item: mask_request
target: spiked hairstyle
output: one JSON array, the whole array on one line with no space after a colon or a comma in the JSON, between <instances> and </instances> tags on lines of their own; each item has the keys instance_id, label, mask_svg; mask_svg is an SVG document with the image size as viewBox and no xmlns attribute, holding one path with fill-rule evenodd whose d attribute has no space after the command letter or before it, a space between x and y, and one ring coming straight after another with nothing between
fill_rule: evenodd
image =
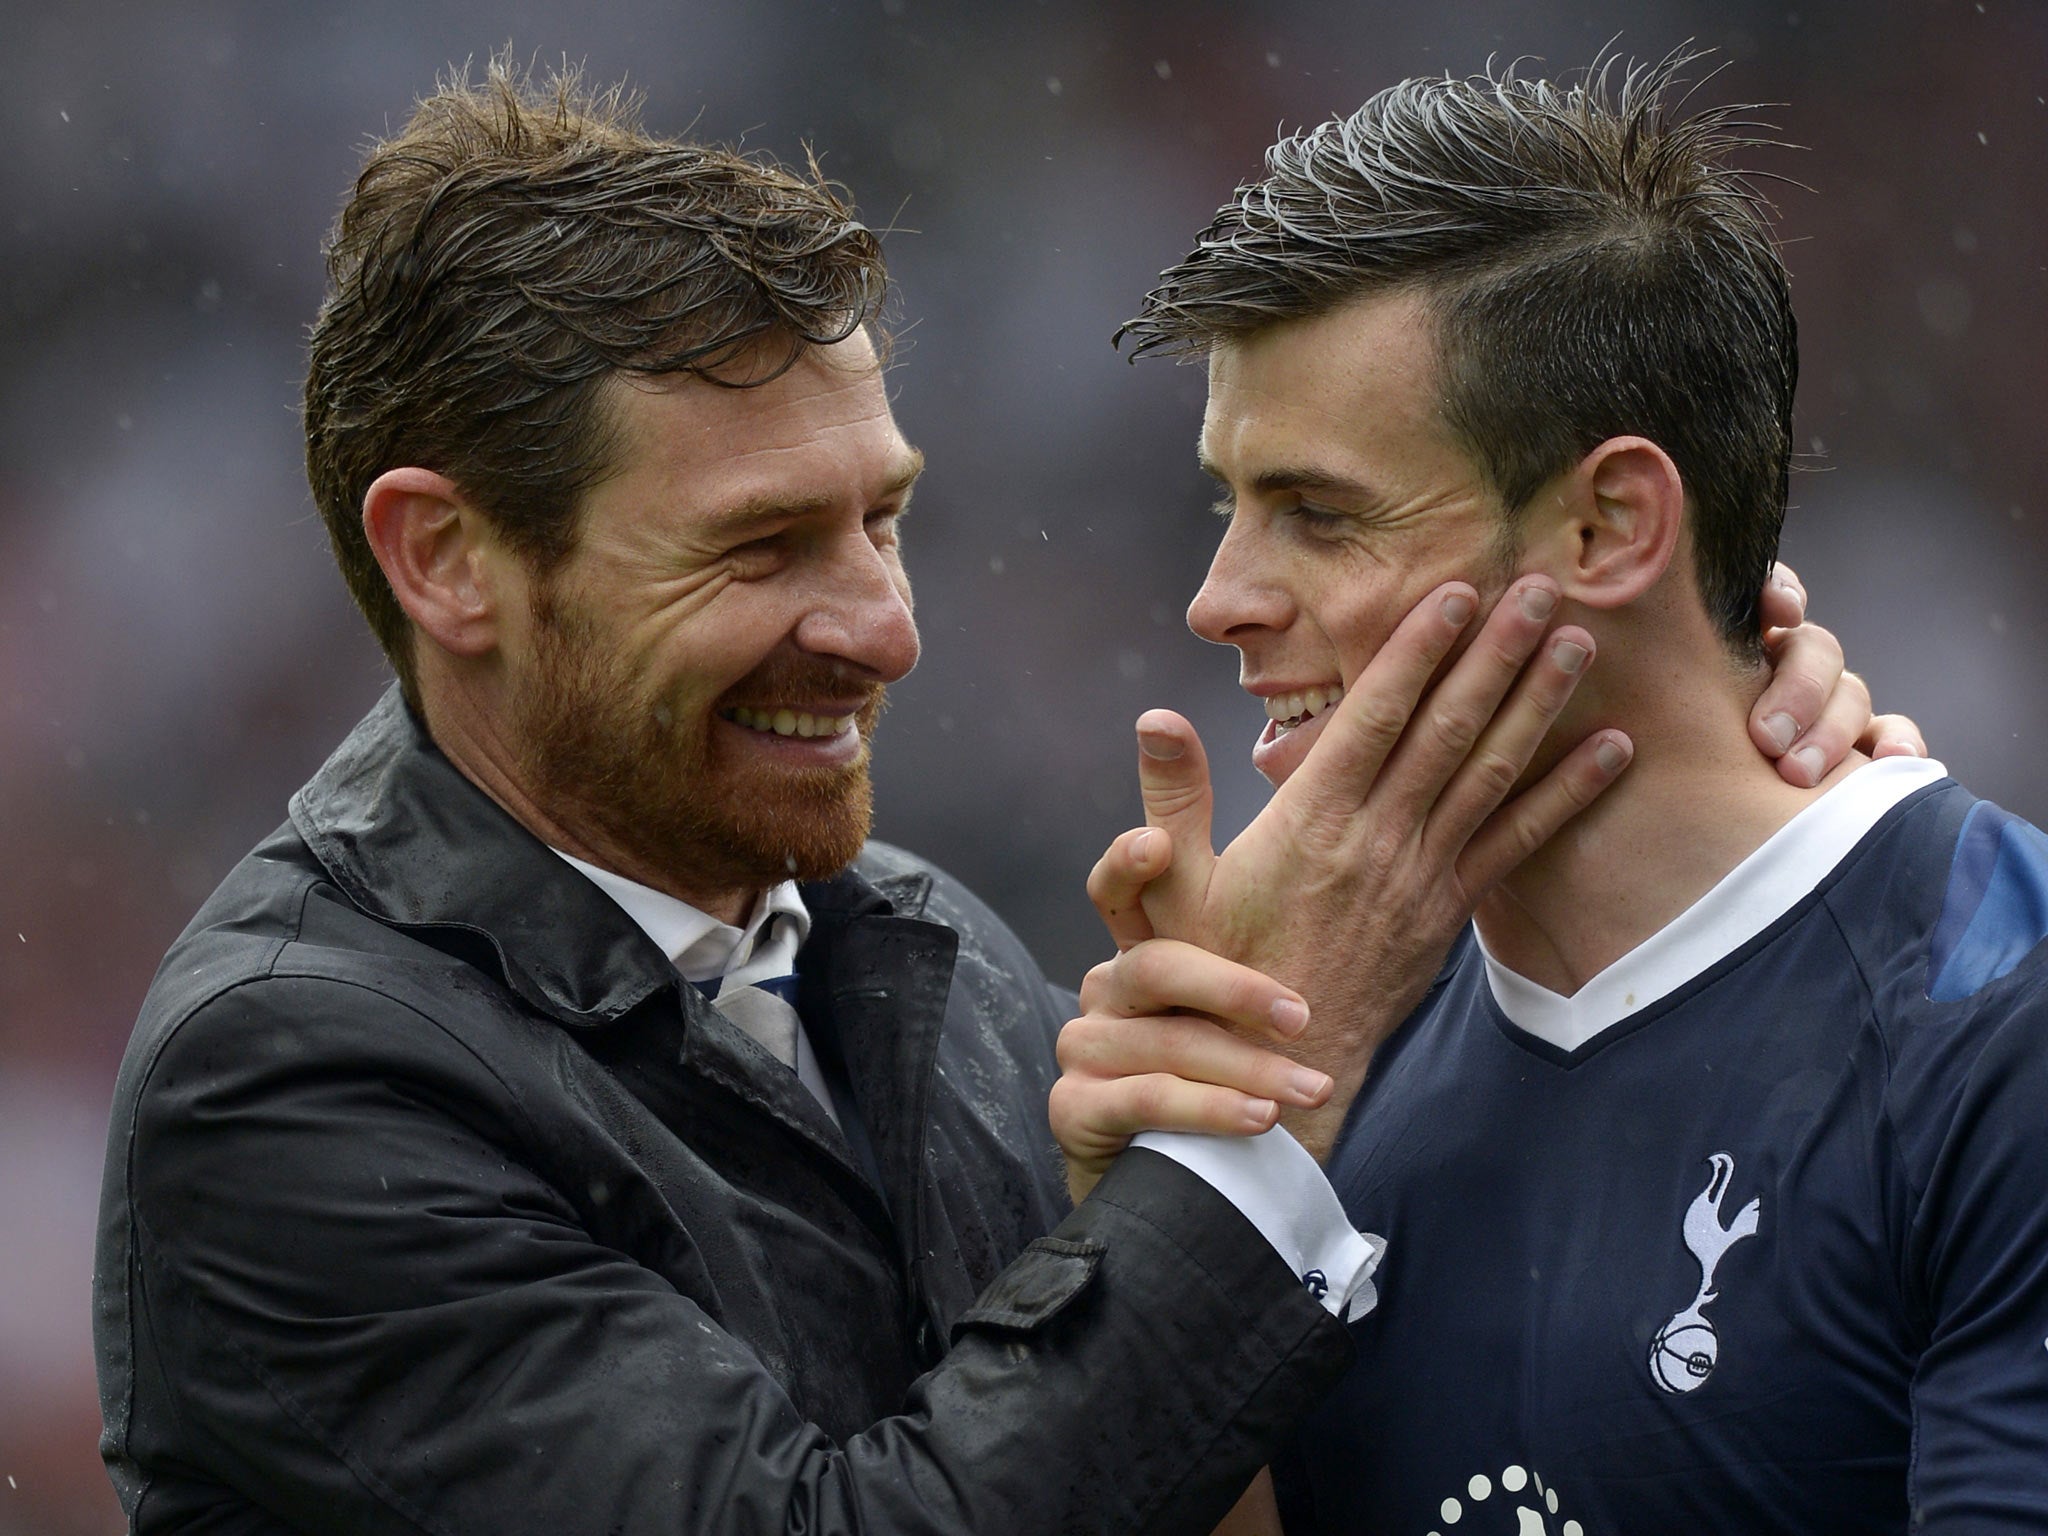
<instances>
[{"instance_id":1,"label":"spiked hairstyle","mask_svg":"<svg viewBox=\"0 0 2048 1536\"><path fill-rule=\"evenodd\" d=\"M1201 354L1286 319L1318 315L1359 297L1404 287L1423 291L1433 317L1447 423L1504 501L1511 522L1541 486L1613 435L1646 436L1670 453L1686 485L1701 597L1731 647L1753 656L1761 643L1758 598L1777 548L1788 488L1797 348L1788 284L1756 176L1729 167L1730 155L1765 143L1742 105L1676 117L1674 79L1697 56L1683 49L1652 65L1597 64L1568 85L1518 77L1513 67L1475 77L1407 80L1376 95L1354 114L1274 144L1261 179L1243 185L1116 335L1142 353Z\"/></svg>"},{"instance_id":2,"label":"spiked hairstyle","mask_svg":"<svg viewBox=\"0 0 2048 1536\"><path fill-rule=\"evenodd\" d=\"M614 449L602 386L614 373L690 373L738 387L764 382L790 367L807 347L829 345L878 320L887 285L879 241L812 164L801 174L756 155L650 137L619 90L592 95L570 70L536 83L499 57L479 87L458 73L422 102L398 136L374 146L335 227L327 255L329 293L312 330L304 409L309 480L345 581L417 708L408 621L377 565L360 524L364 492L385 469L414 464L448 476L540 573L573 549L579 495L606 475Z\"/></svg>"}]
</instances>

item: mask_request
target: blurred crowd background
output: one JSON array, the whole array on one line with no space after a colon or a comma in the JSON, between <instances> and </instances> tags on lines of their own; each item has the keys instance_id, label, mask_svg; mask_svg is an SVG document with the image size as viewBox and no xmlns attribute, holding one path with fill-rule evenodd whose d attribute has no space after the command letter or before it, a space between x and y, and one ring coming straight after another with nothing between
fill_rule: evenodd
<instances>
[{"instance_id":1,"label":"blurred crowd background","mask_svg":"<svg viewBox=\"0 0 2048 1536\"><path fill-rule=\"evenodd\" d=\"M1884 708L1911 712L1960 778L2036 821L2048 821L2043 411L2048 405L2048 10L2033 0L1547 0L945 4L935 0L635 0L572 9L516 0L364 0L345 6L213 0L154 5L3 0L13 83L0 105L0 815L0 1536L118 1530L119 1513L97 1462L87 1299L95 1200L111 1080L138 1001L168 940L385 684L380 660L336 580L302 480L296 401L323 237L366 139L396 127L443 67L502 48L642 89L651 126L796 155L809 144L889 237L902 334L893 380L901 420L932 461L908 534L928 659L898 691L879 746L879 829L961 874L1016 923L1055 973L1073 981L1102 949L1080 889L1105 839L1135 820L1130 721L1160 702L1188 711L1213 745L1229 832L1260 800L1243 755L1262 717L1235 689L1232 659L1191 639L1180 618L1217 533L1191 453L1204 386L1200 369L1117 358L1107 338L1275 135L1344 112L1395 79L1530 54L1563 72L1613 40L1640 57L1695 38L1727 65L1704 98L1764 101L1791 148L1757 156L1756 167L1806 184L1778 191L1805 348L1789 554Z\"/></svg>"}]
</instances>

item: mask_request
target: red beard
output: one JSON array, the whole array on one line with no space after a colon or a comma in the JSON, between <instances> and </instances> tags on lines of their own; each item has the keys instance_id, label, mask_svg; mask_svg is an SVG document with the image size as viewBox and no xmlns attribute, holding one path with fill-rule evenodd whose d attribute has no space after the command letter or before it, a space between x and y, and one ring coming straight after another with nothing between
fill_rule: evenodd
<instances>
[{"instance_id":1,"label":"red beard","mask_svg":"<svg viewBox=\"0 0 2048 1536\"><path fill-rule=\"evenodd\" d=\"M831 877L852 861L867 838L873 815L868 743L885 702L882 685L849 679L831 663L777 656L729 690L708 716L696 717L673 707L660 692L638 694L634 677L620 674L585 613L564 605L544 584L535 596L536 668L515 707L524 775L535 799L559 826L587 829L658 877L653 883L685 891L759 890L788 879L815 880ZM863 696L855 717L862 744L855 760L839 766L760 771L723 749L713 716L735 706L772 706L809 700L842 699Z\"/></svg>"}]
</instances>

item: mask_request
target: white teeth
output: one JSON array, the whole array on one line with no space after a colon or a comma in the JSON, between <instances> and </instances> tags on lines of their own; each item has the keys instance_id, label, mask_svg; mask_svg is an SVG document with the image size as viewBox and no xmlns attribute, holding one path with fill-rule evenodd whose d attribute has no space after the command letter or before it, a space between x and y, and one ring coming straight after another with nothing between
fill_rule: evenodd
<instances>
[{"instance_id":1,"label":"white teeth","mask_svg":"<svg viewBox=\"0 0 2048 1536\"><path fill-rule=\"evenodd\" d=\"M1264 701L1270 719L1285 728L1294 728L1326 710L1343 697L1343 688L1338 683L1271 697Z\"/></svg>"},{"instance_id":2,"label":"white teeth","mask_svg":"<svg viewBox=\"0 0 2048 1536\"><path fill-rule=\"evenodd\" d=\"M854 715L827 716L795 711L785 708L769 711L737 707L725 712L725 718L754 731L786 737L794 736L806 738L839 736L855 727Z\"/></svg>"}]
</instances>

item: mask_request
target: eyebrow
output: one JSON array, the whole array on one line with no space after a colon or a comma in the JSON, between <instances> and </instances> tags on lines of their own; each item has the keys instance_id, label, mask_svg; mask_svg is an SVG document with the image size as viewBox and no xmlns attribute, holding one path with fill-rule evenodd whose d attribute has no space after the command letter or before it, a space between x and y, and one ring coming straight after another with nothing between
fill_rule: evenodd
<instances>
[{"instance_id":1,"label":"eyebrow","mask_svg":"<svg viewBox=\"0 0 2048 1536\"><path fill-rule=\"evenodd\" d=\"M1282 492L1334 494L1343 499L1359 503L1371 502L1374 495L1370 487L1354 479L1311 465L1280 465L1261 470L1252 480L1250 489L1262 495ZM1229 490L1229 479L1217 464L1205 454L1198 451L1198 463L1202 472Z\"/></svg>"},{"instance_id":2,"label":"eyebrow","mask_svg":"<svg viewBox=\"0 0 2048 1536\"><path fill-rule=\"evenodd\" d=\"M722 532L730 534L742 533L755 524L813 516L830 511L841 504L840 498L828 493L806 497L790 497L770 495L748 498L718 511L713 518L714 525ZM876 504L900 497L899 513L907 510L912 488L925 469L925 455L912 447L897 469L879 489L874 499Z\"/></svg>"}]
</instances>

